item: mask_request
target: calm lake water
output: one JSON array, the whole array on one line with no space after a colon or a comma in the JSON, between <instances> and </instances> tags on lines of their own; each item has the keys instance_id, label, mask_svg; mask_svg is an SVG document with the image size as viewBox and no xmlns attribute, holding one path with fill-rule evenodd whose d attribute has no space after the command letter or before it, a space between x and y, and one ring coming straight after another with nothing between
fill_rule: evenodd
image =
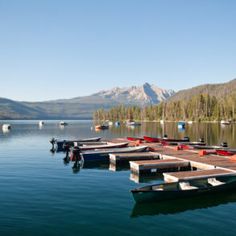
<instances>
[{"instance_id":1,"label":"calm lake water","mask_svg":"<svg viewBox=\"0 0 236 236\"><path fill-rule=\"evenodd\" d=\"M130 172L126 170L114 172L105 167L91 168L82 169L75 173L72 169L72 164L65 165L63 161L64 153L51 153L49 139L56 137L64 139L71 138L81 138L97 136L101 136L105 138L148 135L156 136L166 134L170 137L180 137L189 136L193 141L202 137L210 144L218 144L226 140L231 147L236 147L236 125L222 127L218 124L197 124L187 125L186 130L178 130L176 123L168 123L164 127L157 123L146 123L139 127L132 129L124 127L115 127L99 133L91 130L92 121L69 121L69 125L63 129L58 126L58 121L48 121L43 128L39 129L37 121L10 121L13 129L8 133L0 132L0 235L114 235L229 235L236 235L236 193L215 195L197 198L151 204L136 205L129 190L148 183L136 183L130 179ZM150 184L161 180L149 180Z\"/></svg>"}]
</instances>

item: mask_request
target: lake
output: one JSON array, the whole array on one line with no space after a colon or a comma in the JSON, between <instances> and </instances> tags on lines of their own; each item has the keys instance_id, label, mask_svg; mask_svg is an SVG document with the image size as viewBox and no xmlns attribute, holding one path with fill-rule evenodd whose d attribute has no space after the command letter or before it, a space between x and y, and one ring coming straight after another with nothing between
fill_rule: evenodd
<instances>
[{"instance_id":1,"label":"lake","mask_svg":"<svg viewBox=\"0 0 236 236\"><path fill-rule=\"evenodd\" d=\"M142 186L148 183L134 183L130 178L130 172L126 170L114 172L107 167L87 168L74 172L72 168L72 163L64 164L63 159L64 153L51 153L49 140L53 137L64 139L100 136L107 138L145 135L156 136L166 134L170 137L180 137L188 136L194 141L203 137L208 144L218 144L225 141L232 147L236 147L236 125L222 127L219 123L206 123L187 125L186 130L178 130L176 123L168 123L163 126L158 123L144 123L139 127L132 129L124 126L118 127L112 127L108 130L97 133L91 128L93 125L92 121L68 121L69 125L63 128L58 125L58 121L46 121L43 127L39 128L38 121L10 121L13 129L7 133L0 132L0 235L100 235L217 235L236 235L236 193L214 195L197 198L151 204L136 205L130 192L132 188ZM150 184L161 180L148 180ZM0 121L0 123L8 123L5 121Z\"/></svg>"}]
</instances>

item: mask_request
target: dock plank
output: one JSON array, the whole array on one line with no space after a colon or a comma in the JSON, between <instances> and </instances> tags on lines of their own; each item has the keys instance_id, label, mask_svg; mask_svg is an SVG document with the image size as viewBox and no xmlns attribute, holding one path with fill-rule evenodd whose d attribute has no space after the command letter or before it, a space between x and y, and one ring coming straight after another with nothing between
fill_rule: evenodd
<instances>
[{"instance_id":1,"label":"dock plank","mask_svg":"<svg viewBox=\"0 0 236 236\"><path fill-rule=\"evenodd\" d=\"M219 169L213 169L209 170L206 170L192 171L178 172L164 173L164 180L167 182L186 181L195 179L199 179L213 177L231 175L236 175L236 171L234 174L232 171L230 171Z\"/></svg>"}]
</instances>

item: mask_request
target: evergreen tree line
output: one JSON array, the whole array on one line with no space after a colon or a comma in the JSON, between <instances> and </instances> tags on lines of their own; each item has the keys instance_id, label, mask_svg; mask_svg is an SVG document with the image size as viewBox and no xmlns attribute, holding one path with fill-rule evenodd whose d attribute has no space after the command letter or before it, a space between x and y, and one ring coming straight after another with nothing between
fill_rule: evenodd
<instances>
[{"instance_id":1,"label":"evergreen tree line","mask_svg":"<svg viewBox=\"0 0 236 236\"><path fill-rule=\"evenodd\" d=\"M157 105L152 105L144 107L134 106L128 106L120 105L112 108L108 110L100 109L94 112L94 119L103 121L106 120L118 121L127 120L132 120L155 121L161 120L170 121L186 120L199 121L219 121L225 119L235 121L236 119L236 95L232 94L224 98L217 98L214 96L210 96L207 94L200 94L194 96L188 100L174 101L163 102Z\"/></svg>"}]
</instances>

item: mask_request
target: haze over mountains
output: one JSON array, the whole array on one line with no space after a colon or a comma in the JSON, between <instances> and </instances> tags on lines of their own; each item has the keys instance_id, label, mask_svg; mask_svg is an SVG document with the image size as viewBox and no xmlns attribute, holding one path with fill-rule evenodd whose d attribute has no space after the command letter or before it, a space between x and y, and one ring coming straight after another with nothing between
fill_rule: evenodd
<instances>
[{"instance_id":1,"label":"haze over mountains","mask_svg":"<svg viewBox=\"0 0 236 236\"><path fill-rule=\"evenodd\" d=\"M70 99L63 99L51 101L41 102L19 102L3 98L0 99L0 118L3 119L70 119L75 119L92 118L92 113L97 109L102 108L107 109L120 104L129 105L137 105L142 106L154 104L157 104L171 97L175 92L172 90L168 90L162 89L156 86L146 83L141 86L134 86L127 88L121 88L117 87L110 90L106 90L90 95L91 96L78 97Z\"/></svg>"}]
</instances>

